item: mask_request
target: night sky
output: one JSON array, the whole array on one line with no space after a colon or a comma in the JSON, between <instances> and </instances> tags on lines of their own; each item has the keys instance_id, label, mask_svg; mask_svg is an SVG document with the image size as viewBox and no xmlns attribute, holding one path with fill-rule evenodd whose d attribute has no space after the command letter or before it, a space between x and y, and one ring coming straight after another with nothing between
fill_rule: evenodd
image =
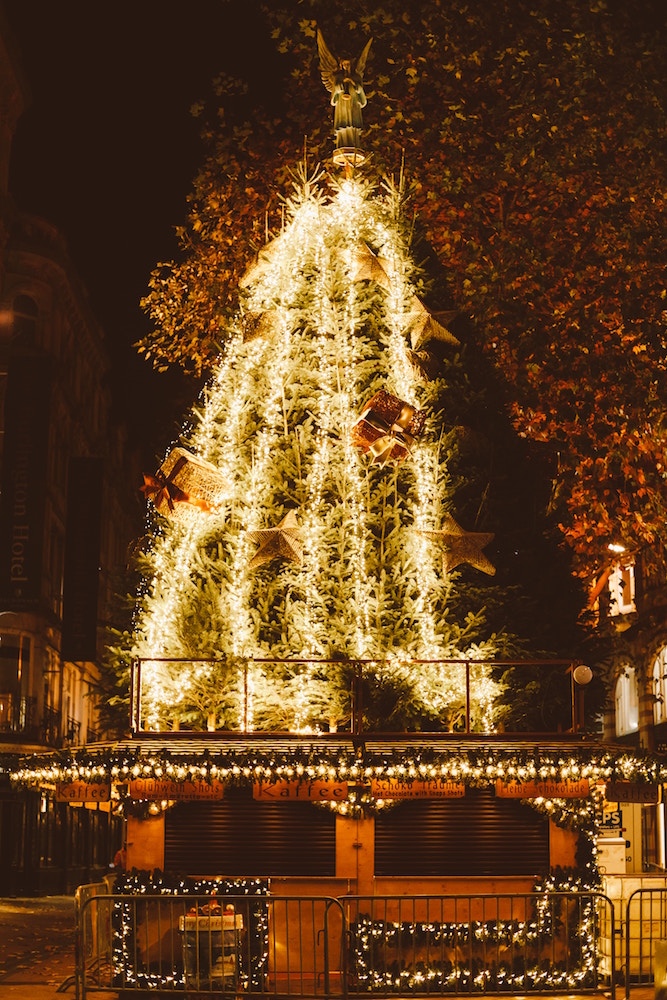
<instances>
[{"instance_id":1,"label":"night sky","mask_svg":"<svg viewBox=\"0 0 667 1000\"><path fill-rule=\"evenodd\" d=\"M118 415L128 417L133 434L140 436L153 454L160 454L176 434L190 391L178 378L154 374L130 346L150 329L138 302L147 290L150 273L155 264L178 253L174 227L185 220L186 199L203 154L196 120L190 115L190 105L211 93L211 80L218 71L240 73L249 65L265 66L266 58L256 59L263 43L253 0L117 0L112 4L89 0L2 0L6 16L21 51L23 67L33 101L19 122L13 146L9 187L20 209L43 216L57 225L65 236L73 260L88 289L95 314L104 329L114 364L113 386Z\"/></svg>"}]
</instances>

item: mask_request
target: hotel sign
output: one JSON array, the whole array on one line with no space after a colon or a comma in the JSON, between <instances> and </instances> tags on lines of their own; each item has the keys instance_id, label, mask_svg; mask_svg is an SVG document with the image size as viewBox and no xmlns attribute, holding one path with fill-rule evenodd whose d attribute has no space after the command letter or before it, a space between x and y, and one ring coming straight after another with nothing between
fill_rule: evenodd
<instances>
[{"instance_id":1,"label":"hotel sign","mask_svg":"<svg viewBox=\"0 0 667 1000\"><path fill-rule=\"evenodd\" d=\"M70 782L60 782L56 784L56 801L61 802L106 802L110 800L111 790L110 782L101 782L93 783L82 781L74 781Z\"/></svg>"},{"instance_id":2,"label":"hotel sign","mask_svg":"<svg viewBox=\"0 0 667 1000\"><path fill-rule=\"evenodd\" d=\"M157 800L221 800L224 795L224 786L222 782L214 779L209 782L204 780L194 781L179 781L148 778L138 778L130 781L128 787L129 794L132 799Z\"/></svg>"},{"instance_id":3,"label":"hotel sign","mask_svg":"<svg viewBox=\"0 0 667 1000\"><path fill-rule=\"evenodd\" d=\"M348 799L348 782L306 781L278 781L276 782L257 782L253 784L253 798L258 800L325 801Z\"/></svg>"},{"instance_id":4,"label":"hotel sign","mask_svg":"<svg viewBox=\"0 0 667 1000\"><path fill-rule=\"evenodd\" d=\"M504 798L520 799L527 798L584 798L589 796L589 783L588 779L560 781L554 780L532 781L525 782L515 781L506 782L499 779L496 783L496 796Z\"/></svg>"},{"instance_id":5,"label":"hotel sign","mask_svg":"<svg viewBox=\"0 0 667 1000\"><path fill-rule=\"evenodd\" d=\"M390 779L371 779L370 788L373 799L409 799L432 798L454 798L465 797L465 784L450 780L443 779L421 780Z\"/></svg>"}]
</instances>

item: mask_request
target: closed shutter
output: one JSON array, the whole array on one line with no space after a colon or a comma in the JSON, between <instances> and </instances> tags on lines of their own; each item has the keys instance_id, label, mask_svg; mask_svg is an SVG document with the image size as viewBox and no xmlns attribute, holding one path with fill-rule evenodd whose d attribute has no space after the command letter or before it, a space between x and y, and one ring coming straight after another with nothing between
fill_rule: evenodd
<instances>
[{"instance_id":1,"label":"closed shutter","mask_svg":"<svg viewBox=\"0 0 667 1000\"><path fill-rule=\"evenodd\" d=\"M493 789L467 789L465 797L458 799L423 800L401 803L377 817L375 839L375 871L377 876L491 876L540 874L549 867L548 821L528 805L509 799L497 798Z\"/></svg>"},{"instance_id":2,"label":"closed shutter","mask_svg":"<svg viewBox=\"0 0 667 1000\"><path fill-rule=\"evenodd\" d=\"M332 812L308 803L294 802L277 803L253 800L251 789L226 789L225 798L218 802L182 802L165 814L165 870L184 874L238 876L333 876L335 872L335 818Z\"/></svg>"}]
</instances>

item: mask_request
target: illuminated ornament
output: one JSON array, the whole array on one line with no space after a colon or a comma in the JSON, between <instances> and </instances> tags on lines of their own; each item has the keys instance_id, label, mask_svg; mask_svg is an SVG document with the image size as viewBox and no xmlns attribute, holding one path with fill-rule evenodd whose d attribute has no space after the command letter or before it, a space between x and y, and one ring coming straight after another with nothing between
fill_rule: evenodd
<instances>
[{"instance_id":1,"label":"illuminated ornament","mask_svg":"<svg viewBox=\"0 0 667 1000\"><path fill-rule=\"evenodd\" d=\"M144 475L144 484L141 489L147 499L150 499L160 514L176 519L196 510L209 512L223 500L230 490L228 482L216 467L181 448L176 446L169 454L155 475L151 476Z\"/></svg>"},{"instance_id":2,"label":"illuminated ornament","mask_svg":"<svg viewBox=\"0 0 667 1000\"><path fill-rule=\"evenodd\" d=\"M248 537L260 546L249 565L249 569L254 569L278 558L301 565L303 561L303 547L301 541L302 530L298 526L295 512L290 510L275 528L252 530L248 532Z\"/></svg>"},{"instance_id":3,"label":"illuminated ornament","mask_svg":"<svg viewBox=\"0 0 667 1000\"><path fill-rule=\"evenodd\" d=\"M340 166L360 166L367 158L361 146L362 110L366 105L367 101L363 86L363 75L372 40L368 41L361 54L354 64L351 59L338 59L329 50L319 29L317 29L317 41L322 81L331 95L331 104L334 109L334 121L335 147L333 157L334 163Z\"/></svg>"},{"instance_id":4,"label":"illuminated ornament","mask_svg":"<svg viewBox=\"0 0 667 1000\"><path fill-rule=\"evenodd\" d=\"M456 316L457 312L441 312L431 313L417 296L413 296L408 320L411 325L410 337L413 351L417 351L432 339L458 347L460 346L460 342L442 323L450 321Z\"/></svg>"},{"instance_id":5,"label":"illuminated ornament","mask_svg":"<svg viewBox=\"0 0 667 1000\"><path fill-rule=\"evenodd\" d=\"M350 436L352 443L373 456L371 464L383 465L390 464L397 465L405 459L423 428L427 412L422 411L384 390L380 390L369 401L360 416L351 429Z\"/></svg>"},{"instance_id":6,"label":"illuminated ornament","mask_svg":"<svg viewBox=\"0 0 667 1000\"><path fill-rule=\"evenodd\" d=\"M447 574L462 563L467 563L473 567L489 575L494 575L496 571L494 566L481 550L494 539L494 533L478 533L468 532L461 528L451 515L445 515L442 522L443 526L441 530L435 531L419 530L419 534L431 540L442 549L443 572Z\"/></svg>"},{"instance_id":7,"label":"illuminated ornament","mask_svg":"<svg viewBox=\"0 0 667 1000\"><path fill-rule=\"evenodd\" d=\"M260 338L265 338L271 341L279 331L280 323L280 317L277 310L268 310L259 314L247 313L243 316L242 325L244 343Z\"/></svg>"},{"instance_id":8,"label":"illuminated ornament","mask_svg":"<svg viewBox=\"0 0 667 1000\"><path fill-rule=\"evenodd\" d=\"M367 280L374 281L387 291L391 290L391 279L392 265L390 261L385 258L377 256L371 248L364 244L361 248L354 251L350 276L353 282Z\"/></svg>"}]
</instances>

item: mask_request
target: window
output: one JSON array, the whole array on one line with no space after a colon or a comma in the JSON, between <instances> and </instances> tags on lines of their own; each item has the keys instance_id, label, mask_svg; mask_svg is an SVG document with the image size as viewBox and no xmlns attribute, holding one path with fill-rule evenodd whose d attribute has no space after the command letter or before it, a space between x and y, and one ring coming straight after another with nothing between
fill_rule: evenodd
<instances>
[{"instance_id":1,"label":"window","mask_svg":"<svg viewBox=\"0 0 667 1000\"><path fill-rule=\"evenodd\" d=\"M22 634L3 633L0 642L0 729L20 732L26 729L30 721L30 701L27 696L30 670L31 640L29 636Z\"/></svg>"},{"instance_id":2,"label":"window","mask_svg":"<svg viewBox=\"0 0 667 1000\"><path fill-rule=\"evenodd\" d=\"M663 646L658 653L653 663L652 674L653 694L655 699L653 708L654 716L654 724L659 724L667 721L667 646Z\"/></svg>"},{"instance_id":3,"label":"window","mask_svg":"<svg viewBox=\"0 0 667 1000\"><path fill-rule=\"evenodd\" d=\"M638 730L638 693L634 667L626 666L617 679L615 690L615 707L616 735L621 736Z\"/></svg>"},{"instance_id":4,"label":"window","mask_svg":"<svg viewBox=\"0 0 667 1000\"><path fill-rule=\"evenodd\" d=\"M622 614L629 614L636 611L635 600L635 569L633 560L625 563L616 563L609 576L610 608L610 616L616 616Z\"/></svg>"}]
</instances>

